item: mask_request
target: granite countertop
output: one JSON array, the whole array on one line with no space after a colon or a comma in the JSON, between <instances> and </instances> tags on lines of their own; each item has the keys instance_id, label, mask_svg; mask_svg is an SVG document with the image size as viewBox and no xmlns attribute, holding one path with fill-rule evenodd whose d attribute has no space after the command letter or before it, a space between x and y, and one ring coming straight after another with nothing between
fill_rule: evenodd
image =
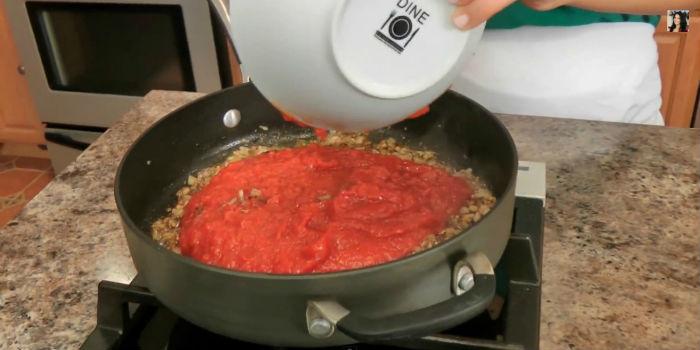
<instances>
[{"instance_id":1,"label":"granite countertop","mask_svg":"<svg viewBox=\"0 0 700 350\"><path fill-rule=\"evenodd\" d=\"M700 349L700 130L666 128L571 120L514 116L501 116L516 142L521 159L547 163L547 205L545 223L541 335L541 349ZM157 91L149 94L26 206L20 215L0 232L0 348L22 349L77 348L95 325L97 282L107 280L128 283L135 275L113 198L113 181L118 162L128 147L145 128L171 110L200 96L196 94Z\"/></svg>"}]
</instances>

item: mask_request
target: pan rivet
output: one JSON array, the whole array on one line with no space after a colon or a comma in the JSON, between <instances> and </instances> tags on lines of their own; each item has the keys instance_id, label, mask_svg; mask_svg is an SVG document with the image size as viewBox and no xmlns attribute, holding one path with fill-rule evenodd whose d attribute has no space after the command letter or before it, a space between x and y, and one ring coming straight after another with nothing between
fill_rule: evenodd
<instances>
[{"instance_id":1,"label":"pan rivet","mask_svg":"<svg viewBox=\"0 0 700 350\"><path fill-rule=\"evenodd\" d=\"M470 290L475 286L474 275L472 269L468 266L463 266L459 274L460 276L458 284L459 288L465 292Z\"/></svg>"},{"instance_id":2,"label":"pan rivet","mask_svg":"<svg viewBox=\"0 0 700 350\"><path fill-rule=\"evenodd\" d=\"M325 338L329 337L333 334L334 328L331 322L324 318L315 318L309 323L308 330L310 335L316 338Z\"/></svg>"},{"instance_id":3,"label":"pan rivet","mask_svg":"<svg viewBox=\"0 0 700 350\"><path fill-rule=\"evenodd\" d=\"M223 118L223 122L226 127L231 128L235 127L240 123L241 119L241 112L236 109L231 109L225 113Z\"/></svg>"}]
</instances>

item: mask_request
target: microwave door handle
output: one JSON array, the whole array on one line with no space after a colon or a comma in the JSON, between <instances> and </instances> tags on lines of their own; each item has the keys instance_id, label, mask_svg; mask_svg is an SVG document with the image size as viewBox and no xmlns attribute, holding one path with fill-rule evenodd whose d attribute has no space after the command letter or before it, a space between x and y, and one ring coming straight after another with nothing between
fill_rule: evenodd
<instances>
[{"instance_id":1,"label":"microwave door handle","mask_svg":"<svg viewBox=\"0 0 700 350\"><path fill-rule=\"evenodd\" d=\"M88 148L90 144L76 140L64 134L53 132L46 132L45 135L46 140L59 145L82 151Z\"/></svg>"},{"instance_id":2,"label":"microwave door handle","mask_svg":"<svg viewBox=\"0 0 700 350\"><path fill-rule=\"evenodd\" d=\"M237 61L240 63L241 61L236 49L233 39L232 35L232 31L229 12L227 8L228 1L222 0L209 0L209 2L214 11L215 17L219 25L223 27L225 35L230 44ZM235 0L228 0L231 1L237 1Z\"/></svg>"},{"instance_id":3,"label":"microwave door handle","mask_svg":"<svg viewBox=\"0 0 700 350\"><path fill-rule=\"evenodd\" d=\"M209 2L214 11L215 16L219 25L223 26L226 37L235 51L235 47L231 33L232 32L229 12L223 0L209 0Z\"/></svg>"},{"instance_id":4,"label":"microwave door handle","mask_svg":"<svg viewBox=\"0 0 700 350\"><path fill-rule=\"evenodd\" d=\"M227 30L227 36L230 32L230 18L227 7L223 0L209 0L209 2L213 8L220 24L224 26Z\"/></svg>"}]
</instances>

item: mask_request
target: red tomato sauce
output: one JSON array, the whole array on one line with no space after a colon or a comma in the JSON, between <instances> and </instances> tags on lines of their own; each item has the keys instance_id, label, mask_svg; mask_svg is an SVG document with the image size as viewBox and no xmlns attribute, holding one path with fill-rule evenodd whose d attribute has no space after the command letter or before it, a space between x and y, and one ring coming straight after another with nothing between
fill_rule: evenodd
<instances>
[{"instance_id":1,"label":"red tomato sauce","mask_svg":"<svg viewBox=\"0 0 700 350\"><path fill-rule=\"evenodd\" d=\"M298 274L328 272L365 267L395 260L415 252L429 235L438 233L446 227L450 218L471 198L472 190L465 180L453 176L443 169L366 151L313 145L270 152L233 163L224 168L203 188L191 197L181 221L180 243L181 253L208 264L241 271L283 274Z\"/></svg>"}]
</instances>

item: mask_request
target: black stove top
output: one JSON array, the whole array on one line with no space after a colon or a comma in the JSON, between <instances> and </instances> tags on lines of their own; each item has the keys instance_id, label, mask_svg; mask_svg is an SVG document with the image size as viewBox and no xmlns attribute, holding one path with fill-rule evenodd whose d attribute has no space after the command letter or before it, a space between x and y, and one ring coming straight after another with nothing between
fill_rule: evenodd
<instances>
[{"instance_id":1,"label":"black stove top","mask_svg":"<svg viewBox=\"0 0 700 350\"><path fill-rule=\"evenodd\" d=\"M539 337L543 224L543 204L542 200L517 197L511 237L503 256L495 270L497 278L497 295L490 307L481 315L452 329L427 337L376 344L358 344L334 349L442 349L535 350L539 348ZM105 281L99 283L98 298L97 326L80 348L85 350L102 349L195 349L199 348L214 349L270 349L270 347L246 343L211 333L180 318L161 305L147 289L139 286L138 277L129 285Z\"/></svg>"}]
</instances>

